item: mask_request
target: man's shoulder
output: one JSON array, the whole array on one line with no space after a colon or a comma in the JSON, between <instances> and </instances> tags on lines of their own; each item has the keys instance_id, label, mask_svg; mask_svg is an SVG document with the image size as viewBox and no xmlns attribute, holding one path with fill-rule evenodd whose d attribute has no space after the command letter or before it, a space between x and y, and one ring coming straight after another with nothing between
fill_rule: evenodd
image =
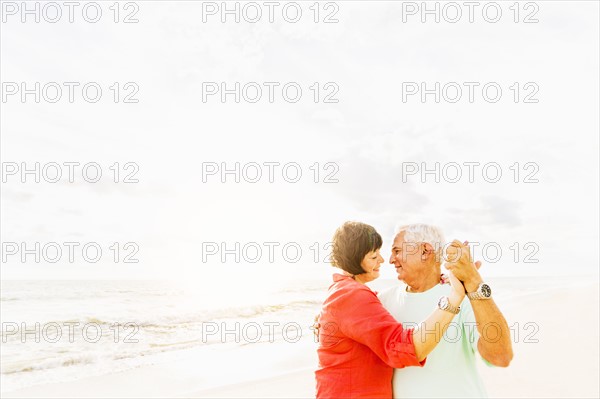
<instances>
[{"instance_id":1,"label":"man's shoulder","mask_svg":"<svg viewBox=\"0 0 600 399\"><path fill-rule=\"evenodd\" d=\"M382 290L378 292L377 297L378 295L379 299L383 301L383 300L391 298L396 298L404 292L405 292L405 285L403 284L399 284L399 285L387 288Z\"/></svg>"}]
</instances>

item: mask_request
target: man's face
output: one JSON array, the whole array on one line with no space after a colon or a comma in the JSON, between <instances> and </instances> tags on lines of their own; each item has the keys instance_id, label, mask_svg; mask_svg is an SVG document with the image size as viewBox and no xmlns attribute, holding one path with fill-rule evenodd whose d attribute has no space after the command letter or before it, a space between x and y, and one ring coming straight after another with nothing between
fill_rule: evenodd
<instances>
[{"instance_id":1,"label":"man's face","mask_svg":"<svg viewBox=\"0 0 600 399\"><path fill-rule=\"evenodd\" d=\"M424 244L418 243L406 242L404 239L405 232L401 232L395 237L392 248L390 263L394 265L398 274L398 279L408 284L419 282L426 279L431 270L428 265L427 258L423 253L425 248Z\"/></svg>"}]
</instances>

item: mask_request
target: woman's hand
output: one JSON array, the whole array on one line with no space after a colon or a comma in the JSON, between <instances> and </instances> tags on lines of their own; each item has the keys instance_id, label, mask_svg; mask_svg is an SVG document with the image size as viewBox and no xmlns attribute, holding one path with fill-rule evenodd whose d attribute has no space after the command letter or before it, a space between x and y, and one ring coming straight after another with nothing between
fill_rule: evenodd
<instances>
[{"instance_id":1,"label":"woman's hand","mask_svg":"<svg viewBox=\"0 0 600 399\"><path fill-rule=\"evenodd\" d=\"M318 342L319 338L319 332L320 324L319 320L320 318L320 314L317 314L314 319L314 322L311 328L313 331L313 332L315 338L315 342Z\"/></svg>"},{"instance_id":2,"label":"woman's hand","mask_svg":"<svg viewBox=\"0 0 600 399\"><path fill-rule=\"evenodd\" d=\"M467 241L463 243L455 239L446 249L446 259L445 268L450 271L461 281L468 292L472 292L477 289L478 285L483 281L478 271L481 264L481 262L472 262L470 248Z\"/></svg>"}]
</instances>

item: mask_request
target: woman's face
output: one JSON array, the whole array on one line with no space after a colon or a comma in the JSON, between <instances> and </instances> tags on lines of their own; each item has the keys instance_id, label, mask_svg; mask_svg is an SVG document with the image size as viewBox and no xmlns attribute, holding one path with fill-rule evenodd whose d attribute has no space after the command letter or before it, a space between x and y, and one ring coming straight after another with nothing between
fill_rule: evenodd
<instances>
[{"instance_id":1,"label":"woman's face","mask_svg":"<svg viewBox=\"0 0 600 399\"><path fill-rule=\"evenodd\" d=\"M380 255L380 251L378 248L376 251L372 251L366 254L361 263L362 268L367 273L360 274L355 277L360 279L362 283L370 282L376 279L380 276L380 270L381 265L384 261L383 257Z\"/></svg>"}]
</instances>

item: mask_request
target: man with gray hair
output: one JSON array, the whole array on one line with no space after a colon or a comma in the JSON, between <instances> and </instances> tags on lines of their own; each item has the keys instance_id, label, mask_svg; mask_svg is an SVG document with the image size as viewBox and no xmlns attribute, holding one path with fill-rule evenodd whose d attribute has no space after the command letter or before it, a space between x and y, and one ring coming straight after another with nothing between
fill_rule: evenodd
<instances>
[{"instance_id":1,"label":"man with gray hair","mask_svg":"<svg viewBox=\"0 0 600 399\"><path fill-rule=\"evenodd\" d=\"M492 298L490 286L484 283L478 271L478 263L463 273L455 269L455 276L463 282L468 281L465 285L467 296L459 308L454 308L443 301L450 291L449 285L440 284L442 256L445 244L442 232L437 227L423 224L412 224L398 228L394 239L390 263L395 266L399 279L405 283L379 293L379 298L384 306L398 322L403 323L405 327L413 327L431 313L431 303L440 298L438 307L457 315L435 350L430 354L424 367L399 369L394 370L393 385L394 398L441 397L488 397L476 367L477 352L488 365L507 367L512 359L512 346L508 324ZM470 256L469 247L459 242L453 242L451 248L458 248L464 252L461 256ZM453 267L451 261L446 267L452 271ZM439 330L430 333L440 334Z\"/></svg>"}]
</instances>

